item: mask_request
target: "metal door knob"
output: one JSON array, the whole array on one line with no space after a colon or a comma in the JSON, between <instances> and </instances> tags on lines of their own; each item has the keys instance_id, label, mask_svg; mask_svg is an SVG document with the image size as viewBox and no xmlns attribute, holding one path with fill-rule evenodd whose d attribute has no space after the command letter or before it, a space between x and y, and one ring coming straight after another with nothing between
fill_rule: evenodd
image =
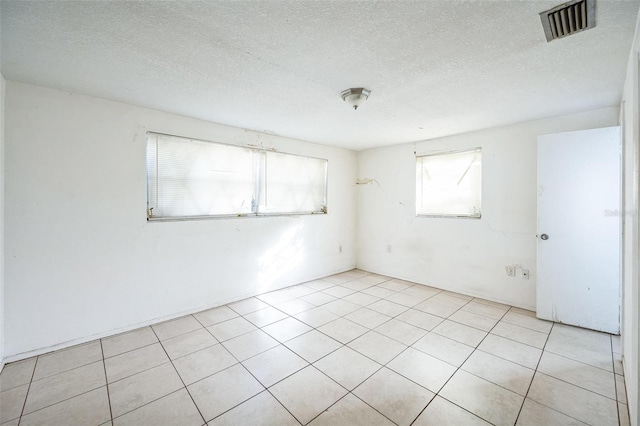
<instances>
[{"instance_id":1,"label":"metal door knob","mask_svg":"<svg viewBox=\"0 0 640 426\"><path fill-rule=\"evenodd\" d=\"M543 240L548 240L549 238L550 237L546 234L541 234L540 238Z\"/></svg>"}]
</instances>

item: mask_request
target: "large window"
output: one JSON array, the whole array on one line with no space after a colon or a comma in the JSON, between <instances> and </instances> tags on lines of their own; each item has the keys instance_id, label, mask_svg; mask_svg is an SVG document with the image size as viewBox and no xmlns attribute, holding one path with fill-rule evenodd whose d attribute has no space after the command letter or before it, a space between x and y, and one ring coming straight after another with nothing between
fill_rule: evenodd
<instances>
[{"instance_id":1,"label":"large window","mask_svg":"<svg viewBox=\"0 0 640 426\"><path fill-rule=\"evenodd\" d=\"M419 156L416 159L416 214L428 216L459 217L479 218L481 214L481 148L468 151Z\"/></svg>"},{"instance_id":2,"label":"large window","mask_svg":"<svg viewBox=\"0 0 640 426\"><path fill-rule=\"evenodd\" d=\"M275 214L303 214L326 213L327 160L282 153L215 143L148 132L147 137L147 215L149 219L168 219L231 216L251 216Z\"/></svg>"}]
</instances>

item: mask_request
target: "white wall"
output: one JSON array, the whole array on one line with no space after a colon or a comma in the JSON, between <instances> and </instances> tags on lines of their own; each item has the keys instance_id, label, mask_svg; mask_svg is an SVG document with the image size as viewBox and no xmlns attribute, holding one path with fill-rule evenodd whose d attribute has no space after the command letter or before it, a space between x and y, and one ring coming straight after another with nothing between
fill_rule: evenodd
<instances>
[{"instance_id":1,"label":"white wall","mask_svg":"<svg viewBox=\"0 0 640 426\"><path fill-rule=\"evenodd\" d=\"M5 99L5 78L0 74L0 371L2 371L5 359L5 347L4 343L5 335L5 323L4 319L5 315L4 280L4 144L4 131L5 127L4 123L5 109L4 111Z\"/></svg>"},{"instance_id":2,"label":"white wall","mask_svg":"<svg viewBox=\"0 0 640 426\"><path fill-rule=\"evenodd\" d=\"M615 107L463 134L440 139L363 151L358 154L358 177L375 179L374 183L358 186L358 267L367 270L535 310L536 270L536 137L541 134L611 126L617 124L619 109ZM429 218L415 216L415 154L468 149L482 146L482 219ZM529 280L521 278L521 268L517 277L507 277L505 269L506 265L518 265L530 271Z\"/></svg>"},{"instance_id":3,"label":"white wall","mask_svg":"<svg viewBox=\"0 0 640 426\"><path fill-rule=\"evenodd\" d=\"M640 321L638 316L640 300L638 285L639 239L639 182L640 131L638 118L640 113L638 94L638 74L639 70L638 55L640 44L639 25L637 25L634 43L630 54L622 100L621 122L623 126L623 181L624 193L623 198L625 213L623 217L623 286L622 331L623 362L631 422L635 426L640 425L640 395L638 388L640 381L640 364L639 354L640 350L639 329Z\"/></svg>"},{"instance_id":4,"label":"white wall","mask_svg":"<svg viewBox=\"0 0 640 426\"><path fill-rule=\"evenodd\" d=\"M355 264L355 202L356 154L351 151L312 144L229 127L129 105L7 81L6 92L6 350L9 360L96 337L201 309L353 268ZM154 131L234 144L256 144L329 160L328 215L256 218L150 223L146 221L145 131Z\"/></svg>"}]
</instances>

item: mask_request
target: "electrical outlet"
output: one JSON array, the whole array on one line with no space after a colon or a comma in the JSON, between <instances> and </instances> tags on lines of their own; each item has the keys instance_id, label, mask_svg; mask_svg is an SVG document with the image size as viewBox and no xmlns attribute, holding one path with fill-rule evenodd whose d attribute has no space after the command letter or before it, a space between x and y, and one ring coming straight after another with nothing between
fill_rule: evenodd
<instances>
[{"instance_id":1,"label":"electrical outlet","mask_svg":"<svg viewBox=\"0 0 640 426\"><path fill-rule=\"evenodd\" d=\"M505 268L507 276L515 277L516 273L515 268L514 266L506 266Z\"/></svg>"},{"instance_id":2,"label":"electrical outlet","mask_svg":"<svg viewBox=\"0 0 640 426\"><path fill-rule=\"evenodd\" d=\"M523 269L522 272L522 278L525 279L529 279L529 270L527 269Z\"/></svg>"}]
</instances>

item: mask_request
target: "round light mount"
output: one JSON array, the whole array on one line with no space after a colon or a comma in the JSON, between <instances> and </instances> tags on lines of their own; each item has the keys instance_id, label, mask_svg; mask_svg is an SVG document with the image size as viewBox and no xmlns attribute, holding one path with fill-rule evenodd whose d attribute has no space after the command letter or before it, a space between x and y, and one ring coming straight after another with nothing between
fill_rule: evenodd
<instances>
[{"instance_id":1,"label":"round light mount","mask_svg":"<svg viewBox=\"0 0 640 426\"><path fill-rule=\"evenodd\" d=\"M367 100L371 92L371 90L363 88L351 88L341 92L341 96L343 100L353 107L354 110L357 110L362 103Z\"/></svg>"}]
</instances>

